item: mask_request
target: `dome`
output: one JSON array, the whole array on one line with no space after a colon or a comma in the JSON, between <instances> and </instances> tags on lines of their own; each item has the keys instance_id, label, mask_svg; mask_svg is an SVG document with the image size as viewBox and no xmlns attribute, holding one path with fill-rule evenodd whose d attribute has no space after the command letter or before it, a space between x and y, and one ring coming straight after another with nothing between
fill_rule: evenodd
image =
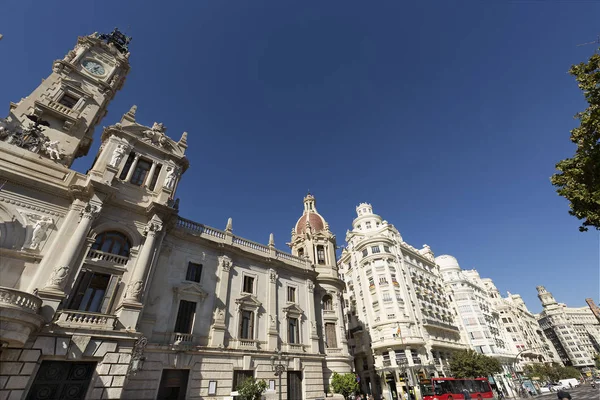
<instances>
[{"instance_id":1,"label":"dome","mask_svg":"<svg viewBox=\"0 0 600 400\"><path fill-rule=\"evenodd\" d=\"M456 258L452 256L448 255L441 255L435 258L435 260L436 264L440 267L440 270L452 270L452 269L456 270L460 270L460 267Z\"/></svg>"},{"instance_id":2,"label":"dome","mask_svg":"<svg viewBox=\"0 0 600 400\"><path fill-rule=\"evenodd\" d=\"M295 228L295 232L298 234L304 233L306 229L306 220L308 215L309 223L311 227L313 232L321 231L325 229L325 223L323 218L318 214L312 212L307 214L302 215L296 224Z\"/></svg>"}]
</instances>

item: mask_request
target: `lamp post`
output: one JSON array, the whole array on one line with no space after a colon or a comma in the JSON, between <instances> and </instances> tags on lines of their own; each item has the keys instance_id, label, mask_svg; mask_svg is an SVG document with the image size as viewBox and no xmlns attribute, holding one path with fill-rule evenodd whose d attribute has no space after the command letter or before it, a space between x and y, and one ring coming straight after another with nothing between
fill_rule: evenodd
<instances>
[{"instance_id":1,"label":"lamp post","mask_svg":"<svg viewBox=\"0 0 600 400\"><path fill-rule=\"evenodd\" d=\"M290 357L282 357L281 350L277 350L277 356L274 355L270 357L271 361L272 370L276 373L273 374L279 378L279 385L278 389L279 393L279 400L282 400L282 393L281 378L282 374L286 371L286 365Z\"/></svg>"},{"instance_id":2,"label":"lamp post","mask_svg":"<svg viewBox=\"0 0 600 400\"><path fill-rule=\"evenodd\" d=\"M519 390L518 392L520 397L524 397L520 393L525 390L523 387L523 382L522 377L516 369L516 368L518 361L518 357L522 354L529 351L530 352L537 350L544 349L541 347L538 347L534 348L521 350L515 357L513 365L513 370L519 381Z\"/></svg>"}]
</instances>

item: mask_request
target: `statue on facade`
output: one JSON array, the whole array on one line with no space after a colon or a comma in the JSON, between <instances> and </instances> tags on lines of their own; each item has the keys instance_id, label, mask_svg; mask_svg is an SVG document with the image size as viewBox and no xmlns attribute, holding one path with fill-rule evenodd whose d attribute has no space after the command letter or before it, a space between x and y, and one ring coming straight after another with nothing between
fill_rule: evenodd
<instances>
[{"instance_id":1,"label":"statue on facade","mask_svg":"<svg viewBox=\"0 0 600 400\"><path fill-rule=\"evenodd\" d=\"M178 171L176 167L169 167L168 166L164 184L164 188L172 190L173 189L178 176Z\"/></svg>"},{"instance_id":2,"label":"statue on facade","mask_svg":"<svg viewBox=\"0 0 600 400\"><path fill-rule=\"evenodd\" d=\"M47 229L52 223L52 219L48 218L49 217L45 217L35 223L33 230L31 242L28 248L36 250L39 246L45 235Z\"/></svg>"},{"instance_id":3,"label":"statue on facade","mask_svg":"<svg viewBox=\"0 0 600 400\"><path fill-rule=\"evenodd\" d=\"M55 140L57 141L48 141L44 144L44 148L48 156L53 160L60 160L61 156L60 152L58 148L59 141Z\"/></svg>"},{"instance_id":4,"label":"statue on facade","mask_svg":"<svg viewBox=\"0 0 600 400\"><path fill-rule=\"evenodd\" d=\"M127 149L125 145L120 143L114 151L110 160L109 165L110 167L114 167L114 168L118 167L119 164L123 158L127 151Z\"/></svg>"}]
</instances>

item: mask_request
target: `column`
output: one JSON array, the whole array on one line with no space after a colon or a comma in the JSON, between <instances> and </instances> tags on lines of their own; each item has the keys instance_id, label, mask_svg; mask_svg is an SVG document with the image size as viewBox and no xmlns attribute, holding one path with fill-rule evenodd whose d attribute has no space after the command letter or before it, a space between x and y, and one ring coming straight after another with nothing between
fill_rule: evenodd
<instances>
[{"instance_id":1,"label":"column","mask_svg":"<svg viewBox=\"0 0 600 400\"><path fill-rule=\"evenodd\" d=\"M50 277L42 291L47 290L54 292L58 292L62 293L70 275L73 264L82 247L90 229L93 221L100 211L102 207L88 203L81 212L81 219L69 241L61 251L61 255Z\"/></svg>"},{"instance_id":2,"label":"column","mask_svg":"<svg viewBox=\"0 0 600 400\"><path fill-rule=\"evenodd\" d=\"M129 182L134 172L140 157L140 155L136 153L135 154L134 159L126 176L125 181L125 182Z\"/></svg>"},{"instance_id":3,"label":"column","mask_svg":"<svg viewBox=\"0 0 600 400\"><path fill-rule=\"evenodd\" d=\"M307 278L306 283L308 304L307 317L310 323L310 332L309 336L310 340L310 353L319 353L319 337L317 331L317 318L315 312L314 284L312 280L308 279Z\"/></svg>"},{"instance_id":4,"label":"column","mask_svg":"<svg viewBox=\"0 0 600 400\"><path fill-rule=\"evenodd\" d=\"M268 298L267 311L269 320L268 321L267 339L268 343L268 350L273 351L277 350L279 337L278 325L279 319L278 320L277 299L277 288L278 274L272 267L268 272L269 276L268 293Z\"/></svg>"},{"instance_id":5,"label":"column","mask_svg":"<svg viewBox=\"0 0 600 400\"><path fill-rule=\"evenodd\" d=\"M137 260L135 269L129 279L129 282L126 290L125 301L132 301L137 303L141 302L141 296L143 292L145 278L152 262L155 246L157 236L161 230L161 225L151 221L146 228L146 239Z\"/></svg>"},{"instance_id":6,"label":"column","mask_svg":"<svg viewBox=\"0 0 600 400\"><path fill-rule=\"evenodd\" d=\"M338 348L342 349L342 355L349 355L347 341L344 323L343 306L343 301L342 292L336 291L335 295L337 303L336 311L336 315L338 319L338 326L336 330L339 336L338 339Z\"/></svg>"},{"instance_id":7,"label":"column","mask_svg":"<svg viewBox=\"0 0 600 400\"><path fill-rule=\"evenodd\" d=\"M225 321L226 313L228 309L227 297L229 282L229 277L232 264L231 258L225 255L217 257L219 264L217 273L218 275L218 281L215 291L216 301L215 310L213 318L213 323L210 329L210 339L209 346L223 348L226 328Z\"/></svg>"},{"instance_id":8,"label":"column","mask_svg":"<svg viewBox=\"0 0 600 400\"><path fill-rule=\"evenodd\" d=\"M155 161L153 161L151 167L151 168L145 180L144 185L145 187L149 187L150 185L157 166L157 162Z\"/></svg>"}]
</instances>

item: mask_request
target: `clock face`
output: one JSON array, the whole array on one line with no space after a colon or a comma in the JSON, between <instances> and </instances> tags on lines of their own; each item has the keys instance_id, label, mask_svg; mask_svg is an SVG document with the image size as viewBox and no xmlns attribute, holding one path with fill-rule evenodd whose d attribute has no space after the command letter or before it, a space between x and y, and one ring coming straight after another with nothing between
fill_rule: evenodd
<instances>
[{"instance_id":1,"label":"clock face","mask_svg":"<svg viewBox=\"0 0 600 400\"><path fill-rule=\"evenodd\" d=\"M90 73L94 75L101 76L105 74L105 70L103 66L103 65L96 61L87 59L82 62L82 66Z\"/></svg>"}]
</instances>

